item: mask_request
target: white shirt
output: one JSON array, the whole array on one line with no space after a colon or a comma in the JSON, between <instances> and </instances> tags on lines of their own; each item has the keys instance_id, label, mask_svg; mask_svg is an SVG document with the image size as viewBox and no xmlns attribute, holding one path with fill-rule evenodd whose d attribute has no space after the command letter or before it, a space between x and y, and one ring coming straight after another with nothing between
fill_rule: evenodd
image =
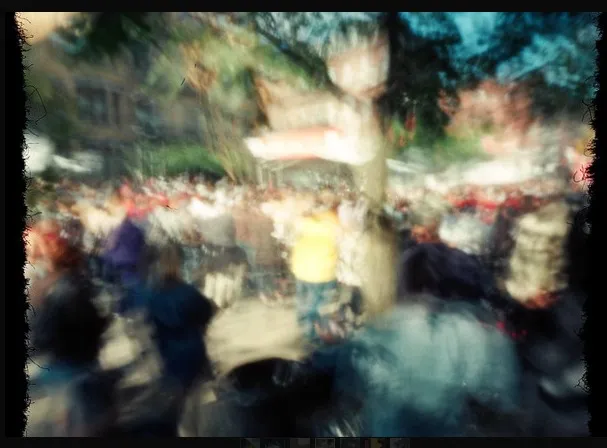
<instances>
[{"instance_id":1,"label":"white shirt","mask_svg":"<svg viewBox=\"0 0 607 448\"><path fill-rule=\"evenodd\" d=\"M211 219L219 216L223 211L217 206L205 203L197 199L192 199L188 206L188 210L193 217L200 219Z\"/></svg>"}]
</instances>

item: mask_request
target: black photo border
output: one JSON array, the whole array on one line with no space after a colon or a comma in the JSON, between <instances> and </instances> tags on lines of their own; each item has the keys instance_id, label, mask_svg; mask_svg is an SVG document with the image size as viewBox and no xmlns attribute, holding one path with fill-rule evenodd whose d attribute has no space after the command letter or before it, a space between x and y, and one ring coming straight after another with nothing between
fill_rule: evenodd
<instances>
[{"instance_id":1,"label":"black photo border","mask_svg":"<svg viewBox=\"0 0 607 448\"><path fill-rule=\"evenodd\" d=\"M5 40L2 49L5 69L0 75L5 77L2 89L4 106L0 111L5 117L0 121L5 138L2 168L5 174L1 186L4 192L1 196L6 219L1 222L6 225L4 243L1 251L3 265L8 255L9 261L1 271L5 290L4 301L5 307L4 358L5 436L10 437L22 437L25 429L27 403L27 382L24 368L27 359L26 342L28 327L26 320L27 301L25 292L26 284L24 277L25 252L23 234L26 225L27 209L25 203L26 179L23 154L24 144L24 132L27 126L26 113L27 96L24 75L23 50L23 32L16 21L15 12L5 12L3 23ZM607 427L603 415L603 400L607 376L602 358L606 353L602 339L605 335L603 318L607 317L605 290L605 261L607 257L604 247L606 204L604 191L605 179L605 147L607 143L607 122L606 91L600 87L607 85L607 48L604 31L607 27L607 14L599 13L597 20L600 36L597 42L597 69L595 81L598 89L590 110L596 137L591 151L595 158L588 172L593 181L589 189L590 201L587 220L591 227L589 242L591 260L588 299L584 307L585 323L581 336L585 342L586 383L590 391L589 408L590 417L589 428L592 436L607 436ZM424 443L486 444L483 439L453 440L415 440L411 444L419 447ZM532 445L568 443L550 439L525 439ZM214 439L210 446L232 445L231 439ZM493 440L488 443L519 443L524 442L516 439ZM57 442L65 445L65 439ZM580 443L579 439L572 443Z\"/></svg>"}]
</instances>

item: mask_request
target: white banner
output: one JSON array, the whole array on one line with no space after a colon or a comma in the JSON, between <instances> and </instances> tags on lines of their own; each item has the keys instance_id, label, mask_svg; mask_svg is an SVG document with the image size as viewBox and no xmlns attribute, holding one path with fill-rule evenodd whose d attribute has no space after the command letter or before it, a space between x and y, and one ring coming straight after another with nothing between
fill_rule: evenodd
<instances>
[{"instance_id":1,"label":"white banner","mask_svg":"<svg viewBox=\"0 0 607 448\"><path fill-rule=\"evenodd\" d=\"M317 158L353 165L362 165L372 160L375 154L361 145L358 136L348 135L336 128L312 128L301 130L289 131L269 134L265 136L245 139L245 143L253 155L257 158L268 160L306 159Z\"/></svg>"}]
</instances>

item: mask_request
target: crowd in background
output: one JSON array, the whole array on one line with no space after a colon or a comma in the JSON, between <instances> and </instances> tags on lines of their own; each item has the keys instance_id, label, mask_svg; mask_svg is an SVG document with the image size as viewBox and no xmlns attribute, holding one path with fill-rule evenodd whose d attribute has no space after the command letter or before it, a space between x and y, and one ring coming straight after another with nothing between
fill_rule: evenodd
<instances>
[{"instance_id":1,"label":"crowd in background","mask_svg":"<svg viewBox=\"0 0 607 448\"><path fill-rule=\"evenodd\" d=\"M288 435L332 435L358 422L351 436L456 435L497 433L527 435L584 435L586 419L580 416L584 395L572 385L581 365L581 347L577 338L583 298L584 228L569 225L583 207L582 194L555 190L553 180L538 180L520 185L482 188L466 186L441 194L423 189L388 194L385 204L376 204L346 186L304 190L204 182L202 178L186 177L175 179L152 179L137 185L125 181L121 186L76 184L65 179L52 187L53 199L40 198L27 235L31 343L36 364L53 367L42 370L30 365L30 395L35 404L30 409L28 435L176 435L180 424L182 435L265 435L278 427ZM217 315L243 302L257 300L270 307L292 307L313 355L300 363L271 362L269 377L273 379L260 396L259 386L234 386L234 378L259 377L265 363L250 367L255 373L232 372L230 387L241 392L238 399L218 386L211 404L200 398L200 384L219 381L205 344L205 331ZM104 346L117 321L140 343L139 352L126 363L103 361ZM320 388L319 372L330 380L331 403L323 401L311 409L302 404L306 395L284 398L285 390L300 393L307 376ZM279 387L285 412L267 410L271 389ZM477 421L489 408L499 416L488 422ZM242 405L242 390L255 397L254 404ZM511 418L508 428L496 428L506 414ZM355 417L342 406L357 402ZM48 188L39 182L31 188Z\"/></svg>"}]
</instances>

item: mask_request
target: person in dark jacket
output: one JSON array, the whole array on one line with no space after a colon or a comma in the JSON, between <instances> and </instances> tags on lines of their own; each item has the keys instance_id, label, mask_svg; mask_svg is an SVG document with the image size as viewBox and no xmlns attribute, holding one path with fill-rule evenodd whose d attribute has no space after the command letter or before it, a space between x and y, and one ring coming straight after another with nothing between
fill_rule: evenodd
<instances>
[{"instance_id":1,"label":"person in dark jacket","mask_svg":"<svg viewBox=\"0 0 607 448\"><path fill-rule=\"evenodd\" d=\"M164 367L163 381L167 389L175 391L176 402L175 412L168 417L164 416L162 422L152 425L157 428L163 426L168 430L162 434L176 434L180 403L196 380L208 379L212 374L203 338L207 327L214 313L213 303L201 295L195 287L184 282L180 277L181 257L179 247L174 243L158 249L151 260L147 283L142 282L131 289L121 303L120 311L125 314L142 310L152 328L154 340Z\"/></svg>"},{"instance_id":2,"label":"person in dark jacket","mask_svg":"<svg viewBox=\"0 0 607 448\"><path fill-rule=\"evenodd\" d=\"M32 437L70 437L103 436L111 433L116 409L111 399L115 378L99 369L97 360L107 322L99 313L93 303L94 288L85 276L74 273L65 273L45 292L30 320L32 360L28 366L29 382L29 395L32 402L28 410L28 420L25 435Z\"/></svg>"},{"instance_id":3,"label":"person in dark jacket","mask_svg":"<svg viewBox=\"0 0 607 448\"><path fill-rule=\"evenodd\" d=\"M489 271L481 262L479 258L441 243L422 243L407 249L403 252L399 261L398 297L401 298L411 294L427 293L443 299L460 299L478 301L491 298L494 294L495 287L493 277Z\"/></svg>"}]
</instances>

